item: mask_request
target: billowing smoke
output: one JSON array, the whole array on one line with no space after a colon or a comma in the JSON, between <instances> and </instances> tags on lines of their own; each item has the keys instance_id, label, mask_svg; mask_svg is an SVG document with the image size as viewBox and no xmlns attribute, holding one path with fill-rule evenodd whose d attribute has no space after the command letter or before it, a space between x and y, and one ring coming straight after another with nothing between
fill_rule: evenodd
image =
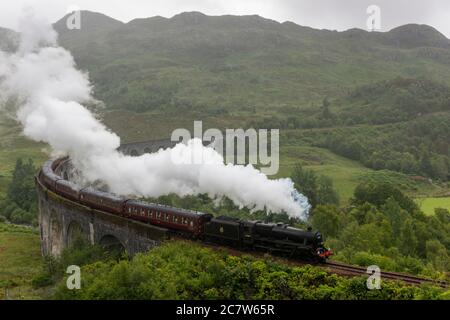
<instances>
[{"instance_id":1,"label":"billowing smoke","mask_svg":"<svg viewBox=\"0 0 450 320\"><path fill-rule=\"evenodd\" d=\"M244 166L225 164L221 155L212 149L203 146L200 140L194 139L187 144L179 144L172 149L161 150L156 153L135 157L126 156L117 151L120 144L120 138L109 130L86 108L81 104L93 100L88 75L77 70L72 55L66 50L57 46L57 36L51 26L42 23L28 13L21 26L21 45L14 54L0 53L0 90L8 97L18 98L20 106L17 111L17 119L23 126L24 135L34 140L49 143L55 155L68 155L72 158L74 166L82 173L85 180L90 182L101 181L107 185L111 191L118 194L156 197L174 192L181 196L205 193L215 200L225 196L229 198L240 207L277 213L286 212L291 216L304 218L309 208L308 200L295 190L293 182L289 179L272 180L250 165ZM193 154L201 154L204 160L201 164L176 164L171 160L173 156L192 159Z\"/></svg>"}]
</instances>

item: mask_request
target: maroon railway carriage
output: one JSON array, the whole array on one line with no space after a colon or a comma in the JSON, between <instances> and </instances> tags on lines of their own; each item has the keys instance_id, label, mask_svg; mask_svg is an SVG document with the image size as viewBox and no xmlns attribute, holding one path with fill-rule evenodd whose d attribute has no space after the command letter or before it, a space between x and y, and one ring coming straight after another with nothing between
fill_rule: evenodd
<instances>
[{"instance_id":1,"label":"maroon railway carriage","mask_svg":"<svg viewBox=\"0 0 450 320\"><path fill-rule=\"evenodd\" d=\"M44 165L42 169L39 174L39 179L42 183L44 185L48 188L53 191L55 191L55 185L57 180L62 178L60 177L54 173L53 169L54 165L53 161L47 161Z\"/></svg>"},{"instance_id":2,"label":"maroon railway carriage","mask_svg":"<svg viewBox=\"0 0 450 320\"><path fill-rule=\"evenodd\" d=\"M79 191L80 197L80 202L85 205L92 208L120 215L122 215L125 202L128 199L97 190L91 187L87 187Z\"/></svg>"},{"instance_id":3,"label":"maroon railway carriage","mask_svg":"<svg viewBox=\"0 0 450 320\"><path fill-rule=\"evenodd\" d=\"M124 209L124 213L127 217L156 225L178 231L178 232L191 235L196 238L200 237L203 233L204 222L209 221L212 217L212 215L203 213L186 210L181 210L176 208L155 204L147 203L135 200L130 200L125 203Z\"/></svg>"},{"instance_id":4,"label":"maroon railway carriage","mask_svg":"<svg viewBox=\"0 0 450 320\"><path fill-rule=\"evenodd\" d=\"M74 201L79 201L79 197L80 187L76 184L70 181L66 180L59 179L56 183L56 192L64 197Z\"/></svg>"}]
</instances>

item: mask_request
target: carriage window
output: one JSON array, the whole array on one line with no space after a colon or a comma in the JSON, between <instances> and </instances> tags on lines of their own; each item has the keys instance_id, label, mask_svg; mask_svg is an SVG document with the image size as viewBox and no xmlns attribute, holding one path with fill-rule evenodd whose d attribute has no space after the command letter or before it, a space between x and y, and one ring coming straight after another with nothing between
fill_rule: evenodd
<instances>
[{"instance_id":1,"label":"carriage window","mask_svg":"<svg viewBox=\"0 0 450 320\"><path fill-rule=\"evenodd\" d=\"M165 220L168 221L169 221L170 216L167 214L165 216Z\"/></svg>"},{"instance_id":2,"label":"carriage window","mask_svg":"<svg viewBox=\"0 0 450 320\"><path fill-rule=\"evenodd\" d=\"M129 214L130 213L132 212L132 208L130 206L128 209Z\"/></svg>"},{"instance_id":3,"label":"carriage window","mask_svg":"<svg viewBox=\"0 0 450 320\"><path fill-rule=\"evenodd\" d=\"M192 220L190 221L190 225L192 228L194 224Z\"/></svg>"}]
</instances>

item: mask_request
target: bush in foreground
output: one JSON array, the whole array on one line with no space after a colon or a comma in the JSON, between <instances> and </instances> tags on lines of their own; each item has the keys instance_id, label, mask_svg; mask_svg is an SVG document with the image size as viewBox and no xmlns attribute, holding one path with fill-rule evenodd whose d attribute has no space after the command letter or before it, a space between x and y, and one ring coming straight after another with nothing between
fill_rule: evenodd
<instances>
[{"instance_id":1,"label":"bush in foreground","mask_svg":"<svg viewBox=\"0 0 450 320\"><path fill-rule=\"evenodd\" d=\"M316 267L290 267L271 261L261 260L246 256L230 256L224 251L215 251L188 243L173 242L164 245L144 254L136 255L133 260L107 261L100 261L83 267L81 276L82 282L81 290L68 290L62 280L55 293L55 299L439 299L449 295L441 289L430 286L415 287L396 282L383 282L381 290L367 290L365 277L347 279L335 275L331 275Z\"/></svg>"}]
</instances>

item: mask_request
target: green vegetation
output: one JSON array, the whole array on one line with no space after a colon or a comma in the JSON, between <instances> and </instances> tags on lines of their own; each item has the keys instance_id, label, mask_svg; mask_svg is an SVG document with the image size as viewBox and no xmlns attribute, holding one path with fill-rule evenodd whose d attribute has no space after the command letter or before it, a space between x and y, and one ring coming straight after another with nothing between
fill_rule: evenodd
<instances>
[{"instance_id":1,"label":"green vegetation","mask_svg":"<svg viewBox=\"0 0 450 320\"><path fill-rule=\"evenodd\" d=\"M367 84L401 76L430 76L435 80L450 84L448 57L448 40L441 34L429 26L407 25L383 34L375 34L359 30L340 32L317 30L287 22L282 24L257 16L229 16L213 17L194 12L180 14L170 19L158 17L135 20L125 24L100 14L83 12L84 28L80 31L67 30L64 18L55 24L61 43L73 53L79 65L88 70L96 86L96 94L109 107L140 112L159 110L196 110L216 114L232 112L236 110L268 110L285 107L309 107L311 103L320 104L326 96L333 97L358 84Z\"/></svg>"},{"instance_id":2,"label":"green vegetation","mask_svg":"<svg viewBox=\"0 0 450 320\"><path fill-rule=\"evenodd\" d=\"M0 222L0 300L5 299L38 299L47 296L47 290L34 290L32 284L32 280L39 272L42 267L42 259L40 249L39 235L37 230L27 227L11 225Z\"/></svg>"},{"instance_id":3,"label":"green vegetation","mask_svg":"<svg viewBox=\"0 0 450 320\"><path fill-rule=\"evenodd\" d=\"M45 145L36 143L28 139L22 135L20 126L4 112L0 109L0 200L6 197L8 186L12 179L16 164L18 159L32 159L35 165L38 166L44 162L48 156L43 151Z\"/></svg>"},{"instance_id":4,"label":"green vegetation","mask_svg":"<svg viewBox=\"0 0 450 320\"><path fill-rule=\"evenodd\" d=\"M317 174L313 171L304 169L301 165L297 165L294 170L292 174L292 180L294 181L296 189L307 197L312 207L314 208L318 205L323 204L330 204L339 205L339 197L337 193L333 187L333 181L329 177L323 176L317 177Z\"/></svg>"},{"instance_id":5,"label":"green vegetation","mask_svg":"<svg viewBox=\"0 0 450 320\"><path fill-rule=\"evenodd\" d=\"M416 199L416 201L420 207L423 212L429 215L434 214L436 209L440 209L438 208L445 209L449 211L450 211L450 198L448 197L443 197L435 198L432 197L428 198L422 198Z\"/></svg>"},{"instance_id":6,"label":"green vegetation","mask_svg":"<svg viewBox=\"0 0 450 320\"><path fill-rule=\"evenodd\" d=\"M432 96L424 95L423 90L433 91L429 87L446 95L450 95L450 87L443 88L438 84L419 80L398 78L388 82L377 83L360 89L356 89L344 97L333 101L334 107L333 114L325 118L323 114L323 108L312 109L306 113L295 115L283 116L273 119L264 119L253 122L256 127L283 128L287 130L284 137L289 144L305 145L326 148L344 157L357 161L370 168L377 170L386 169L413 175L420 175L443 181L448 181L450 164L448 153L448 139L450 133L448 124L450 120L450 98L437 95ZM407 105L403 102L399 102L397 95L401 95L404 83L408 84L408 94L413 96L409 99L414 101L414 105ZM353 95L363 96L360 91L367 92L367 102L353 102ZM388 119L382 118L387 114L386 109L392 112L400 112L398 118ZM401 114L405 108L410 112L406 115Z\"/></svg>"},{"instance_id":7,"label":"green vegetation","mask_svg":"<svg viewBox=\"0 0 450 320\"><path fill-rule=\"evenodd\" d=\"M449 294L440 289L429 286L417 287L386 281L380 290L367 290L365 277L348 279L328 274L319 268L311 267L290 267L266 259L262 260L247 256L231 256L226 250L220 251L207 249L193 243L171 242L144 254L139 254L130 260L99 262L84 266L82 270L82 290L68 290L64 280L58 287L54 296L58 299L227 299L427 299L443 299Z\"/></svg>"},{"instance_id":8,"label":"green vegetation","mask_svg":"<svg viewBox=\"0 0 450 320\"><path fill-rule=\"evenodd\" d=\"M31 159L24 163L20 158L16 161L16 165L13 174L12 180L8 186L7 191L6 199L0 201L0 215L13 223L37 225L37 197L34 180L34 177L37 171Z\"/></svg>"},{"instance_id":9,"label":"green vegetation","mask_svg":"<svg viewBox=\"0 0 450 320\"><path fill-rule=\"evenodd\" d=\"M390 184L363 184L357 187L350 206L341 208L329 205L317 206L313 211L310 218L312 225L324 234L328 244L336 251L335 259L342 261L366 266L375 264L386 270L400 271L437 277L444 277L446 272L450 271L450 257L449 253L450 243L450 212L444 209L437 210L435 215L428 216L421 212L416 203Z\"/></svg>"},{"instance_id":10,"label":"green vegetation","mask_svg":"<svg viewBox=\"0 0 450 320\"><path fill-rule=\"evenodd\" d=\"M40 272L32 280L32 285L35 289L53 286L64 277L68 266L75 265L79 267L99 261L114 261L123 256L122 252L107 252L104 248L99 245L90 245L82 235L76 235L73 242L70 247L65 248L59 257L48 256L44 257L44 262Z\"/></svg>"}]
</instances>

